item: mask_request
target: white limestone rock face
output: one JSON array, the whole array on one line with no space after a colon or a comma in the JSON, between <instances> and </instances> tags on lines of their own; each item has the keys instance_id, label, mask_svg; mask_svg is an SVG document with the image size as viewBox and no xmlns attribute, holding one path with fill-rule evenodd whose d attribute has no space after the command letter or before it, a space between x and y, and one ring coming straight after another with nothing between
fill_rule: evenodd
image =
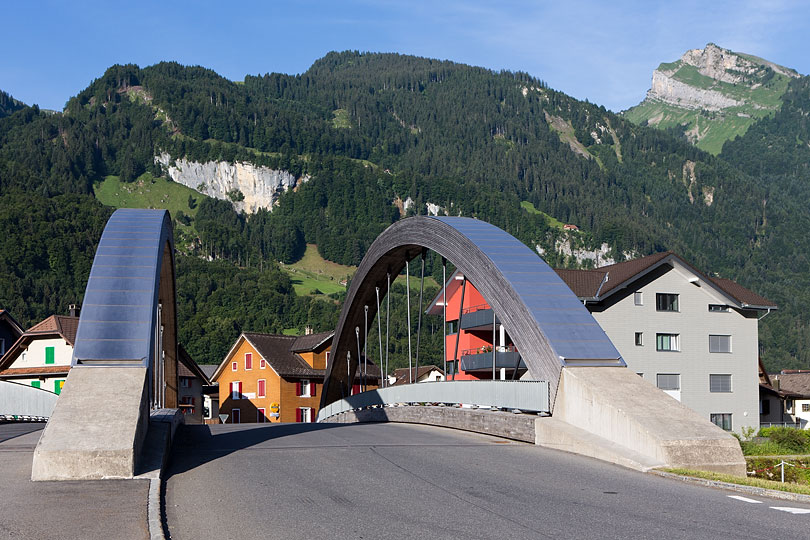
<instances>
[{"instance_id":1,"label":"white limestone rock face","mask_svg":"<svg viewBox=\"0 0 810 540\"><path fill-rule=\"evenodd\" d=\"M251 214L262 208L271 210L283 192L295 188L309 180L308 176L297 178L287 171L277 170L242 162L233 163L212 161L203 163L179 159L173 161L167 152L155 157L155 161L165 167L169 176L173 181L186 186L208 196L232 202L236 211ZM239 198L237 191L243 196L243 200L234 200Z\"/></svg>"}]
</instances>

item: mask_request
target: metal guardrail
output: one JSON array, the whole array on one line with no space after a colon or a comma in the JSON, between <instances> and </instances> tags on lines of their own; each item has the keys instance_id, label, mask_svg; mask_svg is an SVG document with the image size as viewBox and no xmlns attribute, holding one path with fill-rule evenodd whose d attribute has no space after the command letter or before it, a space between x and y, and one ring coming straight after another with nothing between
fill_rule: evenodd
<instances>
[{"instance_id":1,"label":"metal guardrail","mask_svg":"<svg viewBox=\"0 0 810 540\"><path fill-rule=\"evenodd\" d=\"M23 384L9 381L0 381L0 414L5 420L24 419L45 419L50 417L58 397L55 393Z\"/></svg>"},{"instance_id":2,"label":"metal guardrail","mask_svg":"<svg viewBox=\"0 0 810 540\"><path fill-rule=\"evenodd\" d=\"M783 427L799 429L803 429L807 425L807 421L799 420L795 422L760 422L760 429L764 428L777 427Z\"/></svg>"},{"instance_id":3,"label":"metal guardrail","mask_svg":"<svg viewBox=\"0 0 810 540\"><path fill-rule=\"evenodd\" d=\"M546 413L550 411L548 381L499 381L451 381L427 382L394 386L365 392L333 402L319 411L317 421L321 422L336 414L371 407L390 406L398 404L427 403L461 404Z\"/></svg>"}]
</instances>

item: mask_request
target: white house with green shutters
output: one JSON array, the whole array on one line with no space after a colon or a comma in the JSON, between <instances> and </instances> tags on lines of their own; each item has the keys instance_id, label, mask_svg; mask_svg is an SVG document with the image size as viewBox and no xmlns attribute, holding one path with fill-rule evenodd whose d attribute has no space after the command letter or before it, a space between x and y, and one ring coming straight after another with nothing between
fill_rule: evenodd
<instances>
[{"instance_id":1,"label":"white house with green shutters","mask_svg":"<svg viewBox=\"0 0 810 540\"><path fill-rule=\"evenodd\" d=\"M70 368L79 317L53 315L27 330L0 359L0 380L8 380L29 385L60 394Z\"/></svg>"}]
</instances>

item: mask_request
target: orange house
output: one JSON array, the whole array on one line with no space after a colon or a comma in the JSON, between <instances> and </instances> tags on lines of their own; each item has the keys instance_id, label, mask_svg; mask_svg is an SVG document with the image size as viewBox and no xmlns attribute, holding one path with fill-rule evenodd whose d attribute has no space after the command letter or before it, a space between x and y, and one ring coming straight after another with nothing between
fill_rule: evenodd
<instances>
[{"instance_id":1,"label":"orange house","mask_svg":"<svg viewBox=\"0 0 810 540\"><path fill-rule=\"evenodd\" d=\"M211 379L219 384L219 413L228 415L227 423L280 422L314 422L317 415L326 367L330 352L334 332L294 336L277 335L245 332L241 334ZM374 373L374 382L378 380L379 370Z\"/></svg>"}]
</instances>

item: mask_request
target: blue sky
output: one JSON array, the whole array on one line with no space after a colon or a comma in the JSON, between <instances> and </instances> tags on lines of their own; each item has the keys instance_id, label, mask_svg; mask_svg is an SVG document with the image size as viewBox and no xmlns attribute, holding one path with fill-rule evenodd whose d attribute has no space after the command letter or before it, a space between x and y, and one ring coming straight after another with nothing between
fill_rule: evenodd
<instances>
[{"instance_id":1,"label":"blue sky","mask_svg":"<svg viewBox=\"0 0 810 540\"><path fill-rule=\"evenodd\" d=\"M708 41L733 50L756 55L810 74L807 31L810 26L810 3L784 0L694 1L671 2L616 0L565 1L347 0L282 2L270 0L222 3L208 0L155 2L43 1L31 1L3 4L4 22L1 35L0 88L27 103L60 110L66 102L114 63L134 63L145 66L165 59L208 67L231 79L240 80L246 75L270 72L301 73L330 50L396 52L449 60L490 68L525 71L547 82L551 87L619 112L643 100L654 68L661 62L677 60L689 48L702 48Z\"/></svg>"}]
</instances>

